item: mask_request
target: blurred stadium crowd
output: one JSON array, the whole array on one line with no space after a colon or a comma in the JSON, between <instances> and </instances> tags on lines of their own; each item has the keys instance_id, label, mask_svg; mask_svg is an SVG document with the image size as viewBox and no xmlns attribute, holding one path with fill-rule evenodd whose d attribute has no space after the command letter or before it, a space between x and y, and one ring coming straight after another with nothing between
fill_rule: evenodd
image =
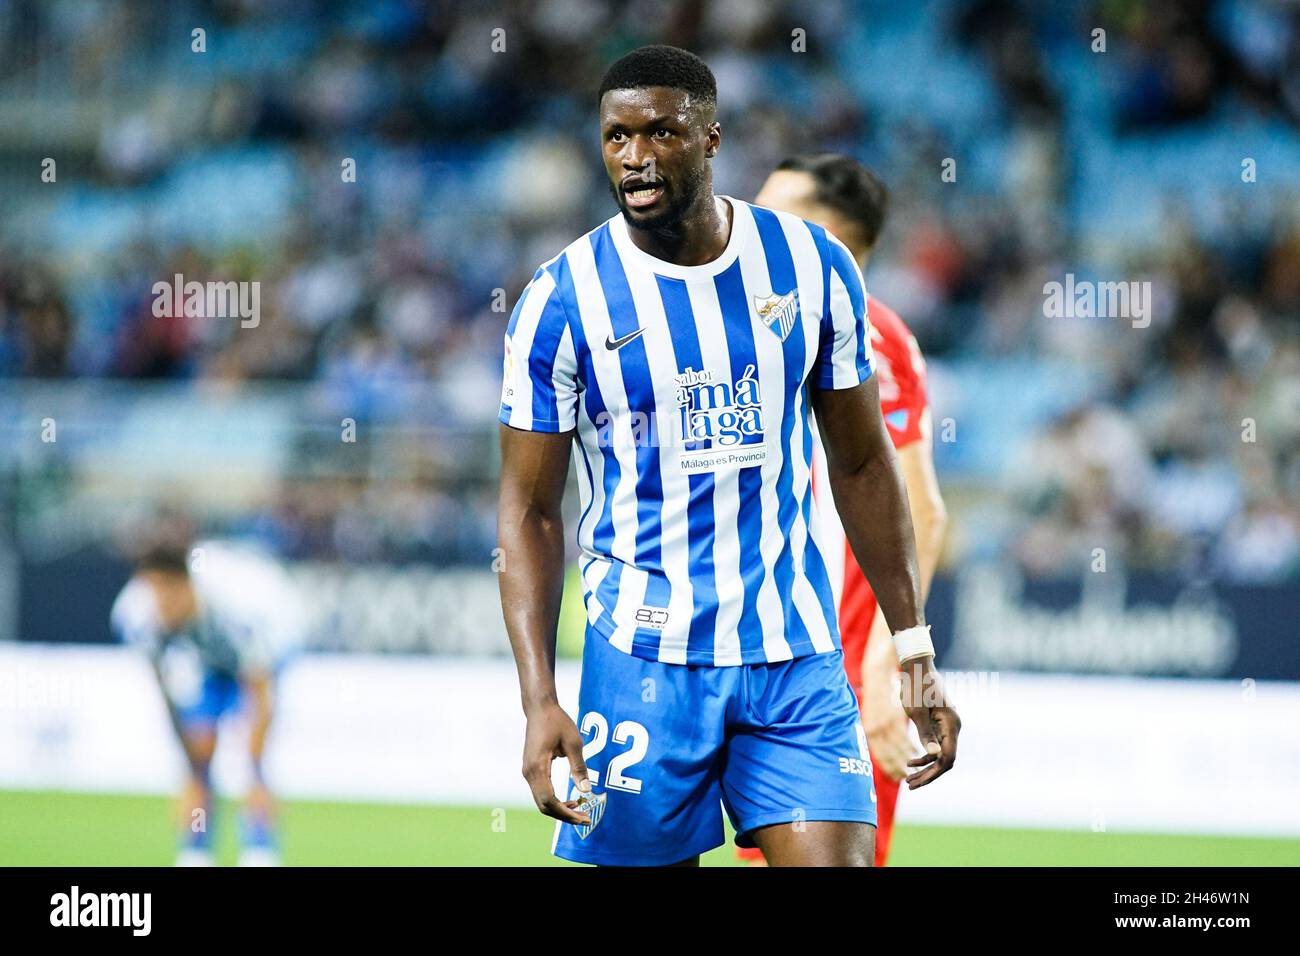
<instances>
[{"instance_id":1,"label":"blurred stadium crowd","mask_svg":"<svg viewBox=\"0 0 1300 956\"><path fill-rule=\"evenodd\" d=\"M500 339L512 303L538 264L614 211L599 166L592 93L607 62L641 42L672 42L700 52L718 74L724 143L714 169L717 191L751 199L770 168L791 153L839 149L865 159L892 188L892 213L866 284L911 323L931 364L936 420L954 422L955 440L937 442L938 465L955 515L950 558L1009 553L1038 574L1075 574L1098 546L1126 564L1250 582L1300 577L1300 7L1258 0L1028 3L705 2L554 0L508 3L288 0L132 1L4 0L0 15L0 375L15 379L91 380L119 390L146 379L221 385L266 381L299 383L304 431L349 418L392 428L415 421L490 437L499 383ZM399 430L382 454L412 458L399 489L371 480L378 449L324 478L309 467L325 441L303 442L279 491L244 515L217 517L295 557L483 563L491 547L490 440L440 464ZM179 273L188 279L259 280L263 316L254 330L229 320L154 316L152 286ZM1066 277L1150 282L1152 321L1045 317L1043 285ZM45 156L57 158L57 182L37 178ZM202 27L206 52L192 51L192 30ZM356 160L356 182L340 175L344 159Z\"/></svg>"}]
</instances>

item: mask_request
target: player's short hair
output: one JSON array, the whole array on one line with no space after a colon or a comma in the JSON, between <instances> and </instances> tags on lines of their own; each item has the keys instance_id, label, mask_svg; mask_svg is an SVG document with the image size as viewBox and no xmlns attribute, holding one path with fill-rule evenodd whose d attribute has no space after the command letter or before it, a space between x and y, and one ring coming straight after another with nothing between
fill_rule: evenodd
<instances>
[{"instance_id":1,"label":"player's short hair","mask_svg":"<svg viewBox=\"0 0 1300 956\"><path fill-rule=\"evenodd\" d=\"M844 216L861 229L868 246L874 246L884 225L888 208L889 192L880 177L864 164L849 156L833 153L796 155L778 165L777 170L803 172L809 174L815 182L815 200Z\"/></svg>"},{"instance_id":2,"label":"player's short hair","mask_svg":"<svg viewBox=\"0 0 1300 956\"><path fill-rule=\"evenodd\" d=\"M611 90L667 87L684 91L693 99L710 108L715 107L717 101L716 80L711 70L701 58L687 50L667 45L647 45L634 50L617 60L608 68L599 87L598 100Z\"/></svg>"},{"instance_id":3,"label":"player's short hair","mask_svg":"<svg viewBox=\"0 0 1300 956\"><path fill-rule=\"evenodd\" d=\"M136 556L135 565L137 571L146 572L162 572L187 576L189 572L188 565L188 547L180 541L158 539L146 543Z\"/></svg>"}]
</instances>

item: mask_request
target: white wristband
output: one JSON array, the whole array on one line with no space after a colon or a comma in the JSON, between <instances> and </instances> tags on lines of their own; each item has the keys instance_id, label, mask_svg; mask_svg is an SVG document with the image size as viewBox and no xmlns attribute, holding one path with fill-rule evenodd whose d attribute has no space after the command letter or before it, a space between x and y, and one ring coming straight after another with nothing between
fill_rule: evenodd
<instances>
[{"instance_id":1,"label":"white wristband","mask_svg":"<svg viewBox=\"0 0 1300 956\"><path fill-rule=\"evenodd\" d=\"M895 633L892 635L900 665L912 659L934 655L934 649L931 638L929 625L918 625Z\"/></svg>"}]
</instances>

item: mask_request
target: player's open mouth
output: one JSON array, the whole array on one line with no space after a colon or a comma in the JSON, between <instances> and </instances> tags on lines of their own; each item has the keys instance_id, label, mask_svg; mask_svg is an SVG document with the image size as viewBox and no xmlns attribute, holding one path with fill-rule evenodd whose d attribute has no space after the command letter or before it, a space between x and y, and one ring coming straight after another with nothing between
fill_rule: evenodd
<instances>
[{"instance_id":1,"label":"player's open mouth","mask_svg":"<svg viewBox=\"0 0 1300 956\"><path fill-rule=\"evenodd\" d=\"M635 180L624 185L623 192L628 206L632 208L642 208L650 206L657 202L663 193L663 186L658 183L647 185Z\"/></svg>"}]
</instances>

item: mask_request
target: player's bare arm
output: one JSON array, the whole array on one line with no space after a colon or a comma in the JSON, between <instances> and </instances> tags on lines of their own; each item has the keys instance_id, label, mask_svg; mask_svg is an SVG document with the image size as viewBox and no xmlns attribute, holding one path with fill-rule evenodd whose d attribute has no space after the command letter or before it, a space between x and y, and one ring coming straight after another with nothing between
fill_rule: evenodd
<instances>
[{"instance_id":1,"label":"player's bare arm","mask_svg":"<svg viewBox=\"0 0 1300 956\"><path fill-rule=\"evenodd\" d=\"M853 388L838 390L813 389L812 400L826 452L830 486L847 538L893 633L924 624L922 586L905 482L880 412L878 385L874 377ZM903 666L904 707L918 731L925 753L907 762L915 771L906 778L910 789L926 785L951 768L955 762L960 719L947 697L931 654L909 661Z\"/></svg>"},{"instance_id":2,"label":"player's bare arm","mask_svg":"<svg viewBox=\"0 0 1300 956\"><path fill-rule=\"evenodd\" d=\"M150 667L158 686L172 728L181 747L186 763L192 775L197 776L202 772L202 761L211 757L211 753L203 754L197 753L189 735L185 731L179 709L169 691L163 674L161 658L156 655L150 657Z\"/></svg>"},{"instance_id":3,"label":"player's bare arm","mask_svg":"<svg viewBox=\"0 0 1300 956\"><path fill-rule=\"evenodd\" d=\"M948 522L946 506L942 496L934 463L929 409L922 414L922 438L897 450L908 496L916 544L917 559L923 599L927 596L938 566Z\"/></svg>"},{"instance_id":4,"label":"player's bare arm","mask_svg":"<svg viewBox=\"0 0 1300 956\"><path fill-rule=\"evenodd\" d=\"M898 660L883 613L877 608L863 663L863 721L872 752L880 766L893 780L901 780L906 774L907 762L914 755L900 698L893 685L898 671ZM947 524L947 515L935 470L927 410L923 415L922 437L897 450L911 512L923 600L927 596L940 556Z\"/></svg>"},{"instance_id":5,"label":"player's bare arm","mask_svg":"<svg viewBox=\"0 0 1300 956\"><path fill-rule=\"evenodd\" d=\"M577 810L574 801L561 801L554 792L549 771L554 759L566 756L575 785L584 792L591 789L582 755L583 740L572 719L558 703L554 679L556 634L563 588L564 558L564 532L561 508L573 434L529 432L500 425L500 443L502 458L497 540L503 559L499 583L504 619L517 666L526 721L523 772L540 812L569 823L589 823L588 815Z\"/></svg>"}]
</instances>

